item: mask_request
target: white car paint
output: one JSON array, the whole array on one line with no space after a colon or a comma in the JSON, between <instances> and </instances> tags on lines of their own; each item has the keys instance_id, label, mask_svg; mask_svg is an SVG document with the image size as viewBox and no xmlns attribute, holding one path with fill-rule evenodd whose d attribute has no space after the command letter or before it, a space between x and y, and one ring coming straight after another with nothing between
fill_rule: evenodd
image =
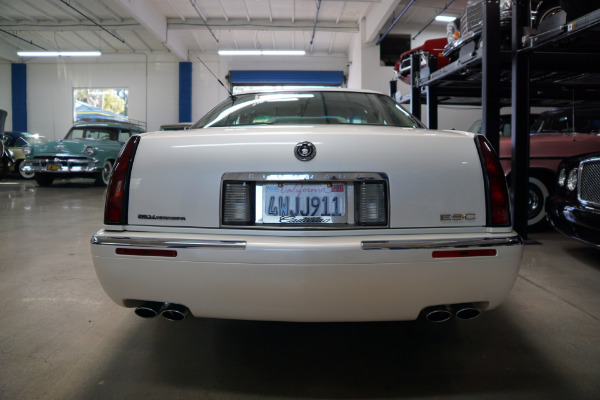
<instances>
[{"instance_id":1,"label":"white car paint","mask_svg":"<svg viewBox=\"0 0 600 400\"><path fill-rule=\"evenodd\" d=\"M473 134L386 126L346 125L277 125L243 127L198 129L175 133L142 134L132 165L126 225L106 225L92 238L92 254L96 272L107 295L120 306L133 307L144 301L167 302L185 305L196 317L291 321L354 321L413 320L427 307L472 303L482 310L495 308L507 297L517 276L523 245L511 226L488 226L484 172ZM351 182L359 173L377 173L387 176L389 188L389 223L382 227L292 227L254 226L234 227L221 225L221 183L226 174L249 174L259 181L271 174L330 174L342 182ZM317 148L316 158L300 162L293 154L296 144L304 141L311 141ZM171 249L177 254L171 257L116 254L121 249ZM436 251L493 250L493 254L481 254L435 258Z\"/></svg>"}]
</instances>

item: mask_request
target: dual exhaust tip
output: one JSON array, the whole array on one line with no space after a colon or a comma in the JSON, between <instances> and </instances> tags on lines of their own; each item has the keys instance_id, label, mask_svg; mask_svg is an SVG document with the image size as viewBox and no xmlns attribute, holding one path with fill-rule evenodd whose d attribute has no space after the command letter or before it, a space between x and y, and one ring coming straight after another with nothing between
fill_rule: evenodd
<instances>
[{"instance_id":1,"label":"dual exhaust tip","mask_svg":"<svg viewBox=\"0 0 600 400\"><path fill-rule=\"evenodd\" d=\"M455 305L445 305L426 308L423 312L427 320L434 323L438 323L445 322L451 319L453 315L462 320L471 320L476 318L481 314L481 310L473 304L459 304ZM188 315L189 309L183 305L164 302L146 302L135 309L135 314L143 318L149 319L154 318L160 315L167 320L172 321L181 321Z\"/></svg>"},{"instance_id":2,"label":"dual exhaust tip","mask_svg":"<svg viewBox=\"0 0 600 400\"><path fill-rule=\"evenodd\" d=\"M451 319L453 315L462 320L471 320L476 318L481 314L481 310L473 304L466 304L446 305L429 307L423 311L426 319L431 322L436 323L446 322Z\"/></svg>"},{"instance_id":3,"label":"dual exhaust tip","mask_svg":"<svg viewBox=\"0 0 600 400\"><path fill-rule=\"evenodd\" d=\"M188 308L182 305L163 302L165 303L157 302L146 302L135 309L135 314L143 318L150 319L160 315L167 320L172 321L180 321L184 319L189 312Z\"/></svg>"}]
</instances>

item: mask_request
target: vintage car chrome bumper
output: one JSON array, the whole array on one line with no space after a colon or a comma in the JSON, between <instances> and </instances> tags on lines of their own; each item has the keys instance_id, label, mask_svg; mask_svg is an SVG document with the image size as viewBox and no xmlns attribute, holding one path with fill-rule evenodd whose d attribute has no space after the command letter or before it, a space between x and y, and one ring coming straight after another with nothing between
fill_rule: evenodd
<instances>
[{"instance_id":1,"label":"vintage car chrome bumper","mask_svg":"<svg viewBox=\"0 0 600 400\"><path fill-rule=\"evenodd\" d=\"M46 173L94 173L102 171L102 166L98 164L98 160L91 157L83 157L66 155L46 156L40 155L31 159L27 159L23 168L23 172Z\"/></svg>"},{"instance_id":2,"label":"vintage car chrome bumper","mask_svg":"<svg viewBox=\"0 0 600 400\"><path fill-rule=\"evenodd\" d=\"M185 305L193 315L200 317L308 322L414 320L424 308L441 304L478 303L489 309L497 307L508 295L517 277L523 248L521 238L515 233L410 235L372 235L324 236L214 235L177 233L101 231L92 237L92 253L95 269L103 288L112 300L123 306L130 306L139 301L159 301Z\"/></svg>"},{"instance_id":3,"label":"vintage car chrome bumper","mask_svg":"<svg viewBox=\"0 0 600 400\"><path fill-rule=\"evenodd\" d=\"M579 203L575 203L564 199L559 196L551 196L548 200L546 204L547 219L556 230L581 242L600 248L600 210L590 207L586 207Z\"/></svg>"}]
</instances>

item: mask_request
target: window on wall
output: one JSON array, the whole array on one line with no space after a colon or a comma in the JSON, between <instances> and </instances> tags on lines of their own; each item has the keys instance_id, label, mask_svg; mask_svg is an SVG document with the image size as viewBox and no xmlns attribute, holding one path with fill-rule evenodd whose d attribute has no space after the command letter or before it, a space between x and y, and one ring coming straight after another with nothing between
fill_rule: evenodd
<instances>
[{"instance_id":1,"label":"window on wall","mask_svg":"<svg viewBox=\"0 0 600 400\"><path fill-rule=\"evenodd\" d=\"M387 35L380 44L380 57L381 65L390 66L394 66L396 62L400 59L400 55L405 52L411 49L411 39L409 35Z\"/></svg>"},{"instance_id":2,"label":"window on wall","mask_svg":"<svg viewBox=\"0 0 600 400\"><path fill-rule=\"evenodd\" d=\"M128 89L122 88L76 88L73 90L74 106L73 114L75 122L82 121L128 121Z\"/></svg>"}]
</instances>

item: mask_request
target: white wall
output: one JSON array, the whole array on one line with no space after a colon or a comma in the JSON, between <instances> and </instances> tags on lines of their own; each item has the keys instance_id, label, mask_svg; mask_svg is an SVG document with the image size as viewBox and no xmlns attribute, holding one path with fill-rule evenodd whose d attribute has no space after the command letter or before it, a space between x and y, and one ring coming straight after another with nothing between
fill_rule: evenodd
<instances>
[{"instance_id":1,"label":"white wall","mask_svg":"<svg viewBox=\"0 0 600 400\"><path fill-rule=\"evenodd\" d=\"M54 139L63 138L73 121L73 89L79 87L123 87L129 89L129 118L146 121L148 131L157 130L162 123L178 122L179 60L167 53L151 54L105 55L97 59L87 59L29 60L27 66L28 129ZM394 79L393 67L380 66L379 47L371 43L364 43L359 32L351 44L348 57L343 55L291 57L220 57L215 54L189 54L193 63L192 74L192 119L196 120L229 95L196 57L200 57L213 72L228 86L226 78L230 70L293 70L343 70L347 80L347 86L351 88L363 88L389 93L389 81ZM479 108L439 107L439 129L467 129L474 121L482 116ZM0 62L0 107L10 112L5 129L12 130L10 84L10 63ZM413 47L421 45L425 40L445 36L445 26L432 26L413 42ZM420 27L401 24L392 34L417 32ZM408 93L408 85L398 82L401 92ZM426 122L426 111L423 107L422 118Z\"/></svg>"},{"instance_id":2,"label":"white wall","mask_svg":"<svg viewBox=\"0 0 600 400\"><path fill-rule=\"evenodd\" d=\"M73 89L83 87L106 88L127 88L129 92L129 115L131 119L147 122L147 130L156 130L163 123L178 122L178 93L179 65L177 60L169 55L161 55L150 58L142 54L137 55L110 55L95 59L65 59L33 61L27 63L27 97L28 131L41 133L51 139L58 139L64 137L73 122ZM7 80L8 89L0 92L0 106L10 102L10 74L1 73L0 88L4 87ZM0 64L0 71L4 72L5 67L10 73L10 64ZM6 130L12 129L12 122L7 121ZM13 109L9 106L7 109L9 116Z\"/></svg>"},{"instance_id":3,"label":"white wall","mask_svg":"<svg viewBox=\"0 0 600 400\"><path fill-rule=\"evenodd\" d=\"M4 109L8 113L5 124L5 130L12 130L12 111L11 88L11 63L0 62L0 109Z\"/></svg>"},{"instance_id":4,"label":"white wall","mask_svg":"<svg viewBox=\"0 0 600 400\"><path fill-rule=\"evenodd\" d=\"M78 87L129 88L129 118L147 122L147 131L157 130L161 124L177 122L179 117L179 60L167 54L147 56L141 54L135 55L106 55L96 59L44 59L27 62L28 131L41 133L51 139L63 138L73 122L73 89ZM259 69L267 70L284 69L307 70L346 70L346 56L281 57L219 57L215 54L200 56L209 68L228 86L226 77L230 70ZM228 96L228 92L221 86L207 69L194 57L192 72L192 120L196 120ZM6 129L12 129L10 94L10 63L0 63L0 106L9 112Z\"/></svg>"}]
</instances>

